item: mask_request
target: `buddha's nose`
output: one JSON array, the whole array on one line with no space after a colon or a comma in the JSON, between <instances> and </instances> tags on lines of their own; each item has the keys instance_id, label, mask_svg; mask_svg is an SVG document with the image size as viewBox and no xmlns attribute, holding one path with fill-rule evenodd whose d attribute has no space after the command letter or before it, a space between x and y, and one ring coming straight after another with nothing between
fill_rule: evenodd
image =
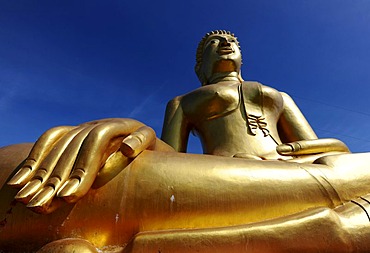
<instances>
[{"instance_id":1,"label":"buddha's nose","mask_svg":"<svg viewBox=\"0 0 370 253\"><path fill-rule=\"evenodd\" d=\"M222 40L220 44L222 45L220 46L231 46L231 44L225 39L223 40Z\"/></svg>"}]
</instances>

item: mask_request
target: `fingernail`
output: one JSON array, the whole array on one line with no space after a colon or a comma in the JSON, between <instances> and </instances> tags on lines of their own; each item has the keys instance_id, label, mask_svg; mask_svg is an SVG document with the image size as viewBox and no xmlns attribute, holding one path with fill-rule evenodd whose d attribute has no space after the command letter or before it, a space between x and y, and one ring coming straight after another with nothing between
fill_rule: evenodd
<instances>
[{"instance_id":1,"label":"fingernail","mask_svg":"<svg viewBox=\"0 0 370 253\"><path fill-rule=\"evenodd\" d=\"M24 182L22 185L22 183L27 177L31 172L31 168L29 167L23 167L13 176L7 184L11 186L19 187L20 186L24 185Z\"/></svg>"},{"instance_id":2,"label":"fingernail","mask_svg":"<svg viewBox=\"0 0 370 253\"><path fill-rule=\"evenodd\" d=\"M66 199L67 202L69 202L68 199L68 197L74 193L75 193L76 190L80 183L79 179L73 178L69 180L65 182L65 183L58 192L57 195L58 197L62 197L62 198Z\"/></svg>"},{"instance_id":3,"label":"fingernail","mask_svg":"<svg viewBox=\"0 0 370 253\"><path fill-rule=\"evenodd\" d=\"M27 204L31 198L37 191L41 185L42 184L40 180L36 179L34 179L26 184L17 194L15 197L15 199L23 203Z\"/></svg>"},{"instance_id":4,"label":"fingernail","mask_svg":"<svg viewBox=\"0 0 370 253\"><path fill-rule=\"evenodd\" d=\"M41 191L32 198L27 206L28 207L32 208L34 207L38 207L46 205L47 206L49 202L51 202L52 199L55 194L55 191L53 187L49 186L46 187L41 190Z\"/></svg>"},{"instance_id":5,"label":"fingernail","mask_svg":"<svg viewBox=\"0 0 370 253\"><path fill-rule=\"evenodd\" d=\"M142 143L142 142L139 138L138 136L129 136L125 138L122 142L128 146L131 150L134 150L138 148Z\"/></svg>"},{"instance_id":6,"label":"fingernail","mask_svg":"<svg viewBox=\"0 0 370 253\"><path fill-rule=\"evenodd\" d=\"M37 213L44 214L48 214L52 212L60 207L66 203L62 200L57 198L50 201L49 200L48 204L44 204L39 206L27 206L28 208Z\"/></svg>"},{"instance_id":7,"label":"fingernail","mask_svg":"<svg viewBox=\"0 0 370 253\"><path fill-rule=\"evenodd\" d=\"M276 147L277 152L283 154L290 153L295 150L293 148L291 145L287 144L282 144Z\"/></svg>"},{"instance_id":8,"label":"fingernail","mask_svg":"<svg viewBox=\"0 0 370 253\"><path fill-rule=\"evenodd\" d=\"M128 157L130 157L135 156L136 150L141 146L142 142L136 137L128 136L128 137L124 139L121 145L120 149L123 154Z\"/></svg>"}]
</instances>

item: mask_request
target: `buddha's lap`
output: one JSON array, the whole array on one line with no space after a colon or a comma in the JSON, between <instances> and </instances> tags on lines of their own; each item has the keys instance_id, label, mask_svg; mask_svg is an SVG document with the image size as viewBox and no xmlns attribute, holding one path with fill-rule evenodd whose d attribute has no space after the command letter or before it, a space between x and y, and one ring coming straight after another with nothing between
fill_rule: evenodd
<instances>
[{"instance_id":1,"label":"buddha's lap","mask_svg":"<svg viewBox=\"0 0 370 253\"><path fill-rule=\"evenodd\" d=\"M323 206L332 206L338 200L322 193L323 186L330 194L332 185L325 185L325 180L317 181L323 174L329 181L334 179L334 184L342 184L331 167L340 162L346 166L339 168L343 173L349 163L353 164L353 157L364 160L368 158L369 154L349 155L321 159L329 165L284 163L280 161L253 161L242 159L188 154L145 151L133 163L104 185L91 191L75 205L66 205L50 215L40 215L32 213L21 204L13 202L16 191L3 184L0 194L2 201L0 212L2 224L2 242L24 237L33 245L42 245L52 240L67 237L82 237L100 246L122 243L131 239L135 232L182 228L198 228L217 227L251 223L298 212L312 207ZM8 160L1 170L1 178L9 178L17 164L25 157L8 156ZM356 183L357 189L352 189L344 198L349 198L353 195L364 195L370 191L369 187ZM24 155L30 145L25 145L6 150L17 151ZM31 234L29 228L37 225L37 231ZM362 173L362 182L366 182L365 177L370 173ZM5 154L4 150L0 150L0 157ZM354 180L350 179L348 185Z\"/></svg>"}]
</instances>

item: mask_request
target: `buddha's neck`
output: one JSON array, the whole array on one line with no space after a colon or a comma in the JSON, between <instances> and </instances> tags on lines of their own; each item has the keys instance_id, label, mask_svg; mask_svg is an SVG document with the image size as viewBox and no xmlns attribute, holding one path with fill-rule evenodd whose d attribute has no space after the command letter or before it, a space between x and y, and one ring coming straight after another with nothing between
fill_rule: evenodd
<instances>
[{"instance_id":1,"label":"buddha's neck","mask_svg":"<svg viewBox=\"0 0 370 253\"><path fill-rule=\"evenodd\" d=\"M208 83L216 83L224 81L233 81L240 82L242 81L238 73L236 72L222 72L220 73L215 73L209 78Z\"/></svg>"}]
</instances>

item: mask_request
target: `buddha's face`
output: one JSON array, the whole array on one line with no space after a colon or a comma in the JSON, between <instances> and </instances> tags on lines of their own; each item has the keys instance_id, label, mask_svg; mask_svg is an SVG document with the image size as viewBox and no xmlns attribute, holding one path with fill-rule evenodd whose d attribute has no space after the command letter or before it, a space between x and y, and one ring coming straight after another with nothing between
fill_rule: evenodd
<instances>
[{"instance_id":1,"label":"buddha's face","mask_svg":"<svg viewBox=\"0 0 370 253\"><path fill-rule=\"evenodd\" d=\"M241 66L241 53L236 40L233 36L226 34L216 34L208 37L204 44L202 61L202 65L201 69L208 81L214 73L227 72L235 72L239 73Z\"/></svg>"}]
</instances>

